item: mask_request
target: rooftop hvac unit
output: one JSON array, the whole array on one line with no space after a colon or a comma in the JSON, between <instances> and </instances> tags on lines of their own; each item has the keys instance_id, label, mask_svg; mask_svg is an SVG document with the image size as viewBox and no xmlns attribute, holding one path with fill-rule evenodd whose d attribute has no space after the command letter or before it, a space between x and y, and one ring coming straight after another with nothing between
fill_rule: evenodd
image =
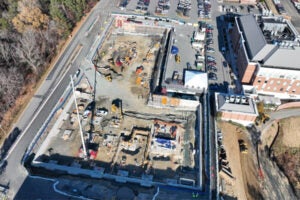
<instances>
[{"instance_id":1,"label":"rooftop hvac unit","mask_svg":"<svg viewBox=\"0 0 300 200\"><path fill-rule=\"evenodd\" d=\"M229 96L226 96L225 98L225 102L228 103L229 103L230 99Z\"/></svg>"},{"instance_id":2,"label":"rooftop hvac unit","mask_svg":"<svg viewBox=\"0 0 300 200\"><path fill-rule=\"evenodd\" d=\"M241 97L240 96L236 96L235 99L235 103L238 104L241 102Z\"/></svg>"},{"instance_id":3,"label":"rooftop hvac unit","mask_svg":"<svg viewBox=\"0 0 300 200\"><path fill-rule=\"evenodd\" d=\"M241 100L241 101L244 105L246 102L246 97L244 95Z\"/></svg>"},{"instance_id":4,"label":"rooftop hvac unit","mask_svg":"<svg viewBox=\"0 0 300 200\"><path fill-rule=\"evenodd\" d=\"M235 101L235 97L236 96L232 95L230 97L230 103L233 103Z\"/></svg>"}]
</instances>

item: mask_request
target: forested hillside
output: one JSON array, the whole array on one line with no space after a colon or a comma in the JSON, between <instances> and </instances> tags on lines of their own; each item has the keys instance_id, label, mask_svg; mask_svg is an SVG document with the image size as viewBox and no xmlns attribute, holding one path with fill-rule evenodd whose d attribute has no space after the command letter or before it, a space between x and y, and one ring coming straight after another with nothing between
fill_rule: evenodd
<instances>
[{"instance_id":1,"label":"forested hillside","mask_svg":"<svg viewBox=\"0 0 300 200\"><path fill-rule=\"evenodd\" d=\"M76 23L94 6L97 0L1 0L0 3L0 122L3 128L7 128L14 114L16 114L20 106L16 104L16 100L21 96L26 95L49 66L51 61L57 52L58 48L58 44L60 44L68 37ZM11 113L8 118L4 113ZM1 139L1 131L0 133L0 141Z\"/></svg>"}]
</instances>

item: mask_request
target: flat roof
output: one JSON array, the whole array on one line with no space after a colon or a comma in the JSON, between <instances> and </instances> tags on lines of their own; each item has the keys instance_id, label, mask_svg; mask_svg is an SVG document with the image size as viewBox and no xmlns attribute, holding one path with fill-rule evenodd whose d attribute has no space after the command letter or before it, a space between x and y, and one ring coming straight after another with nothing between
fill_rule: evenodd
<instances>
[{"instance_id":1,"label":"flat roof","mask_svg":"<svg viewBox=\"0 0 300 200\"><path fill-rule=\"evenodd\" d=\"M264 66L268 66L277 68L294 69L300 69L300 58L299 60L300 52L300 47L291 47L287 48L279 48L264 62Z\"/></svg>"},{"instance_id":2,"label":"flat roof","mask_svg":"<svg viewBox=\"0 0 300 200\"><path fill-rule=\"evenodd\" d=\"M195 68L194 65L196 51L193 49L190 42L193 31L194 30L190 28L190 29L184 26L177 26L176 29L176 33L172 33L172 38L170 38L170 46L174 45L174 46L178 47L179 51L178 54L180 57L181 61L177 63L175 60L175 55L173 54L169 51L167 55L167 63L165 63L165 68L164 81L168 79L172 78L173 75L175 71L179 73L179 79L184 79L184 71L187 67L187 62L189 62L192 67ZM173 42L176 41L175 43Z\"/></svg>"},{"instance_id":3,"label":"flat roof","mask_svg":"<svg viewBox=\"0 0 300 200\"><path fill-rule=\"evenodd\" d=\"M199 71L193 70L186 70L185 72L184 85L187 87L196 88L194 89L201 88L207 88L208 86L208 82L207 73Z\"/></svg>"},{"instance_id":4,"label":"flat roof","mask_svg":"<svg viewBox=\"0 0 300 200\"><path fill-rule=\"evenodd\" d=\"M254 15L250 14L251 15L244 15L239 17L238 19L240 28L243 33L244 38L246 42L246 47L249 58L252 59L267 43L261 30L257 23L256 19L255 19Z\"/></svg>"},{"instance_id":5,"label":"flat roof","mask_svg":"<svg viewBox=\"0 0 300 200\"><path fill-rule=\"evenodd\" d=\"M258 114L255 102L254 101L252 98L241 95L237 95L220 93L215 93L217 101L217 111L221 111L236 112L248 114L256 115ZM230 97L233 96L236 98L236 97L240 97L240 101L244 96L247 100L247 104L240 103L236 103L226 102L226 96Z\"/></svg>"}]
</instances>

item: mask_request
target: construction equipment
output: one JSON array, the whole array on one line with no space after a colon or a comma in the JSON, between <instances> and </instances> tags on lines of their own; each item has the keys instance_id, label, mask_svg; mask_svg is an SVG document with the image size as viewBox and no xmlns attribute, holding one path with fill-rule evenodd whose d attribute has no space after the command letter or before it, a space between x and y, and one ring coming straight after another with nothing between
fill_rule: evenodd
<instances>
[{"instance_id":1,"label":"construction equipment","mask_svg":"<svg viewBox=\"0 0 300 200\"><path fill-rule=\"evenodd\" d=\"M175 61L178 63L182 62L181 61L180 57L177 53L175 56Z\"/></svg>"},{"instance_id":2,"label":"construction equipment","mask_svg":"<svg viewBox=\"0 0 300 200\"><path fill-rule=\"evenodd\" d=\"M105 75L105 79L109 81L110 82L112 82L112 77L110 73Z\"/></svg>"},{"instance_id":3,"label":"construction equipment","mask_svg":"<svg viewBox=\"0 0 300 200\"><path fill-rule=\"evenodd\" d=\"M136 68L136 75L138 75L142 73L144 69L144 67L142 65Z\"/></svg>"},{"instance_id":4,"label":"construction equipment","mask_svg":"<svg viewBox=\"0 0 300 200\"><path fill-rule=\"evenodd\" d=\"M112 101L111 110L111 112L120 115L118 116L121 120L123 118L122 105L122 100L120 99L116 99Z\"/></svg>"},{"instance_id":5,"label":"construction equipment","mask_svg":"<svg viewBox=\"0 0 300 200\"><path fill-rule=\"evenodd\" d=\"M239 144L240 152L245 154L249 153L248 152L247 144L242 140L238 140Z\"/></svg>"}]
</instances>

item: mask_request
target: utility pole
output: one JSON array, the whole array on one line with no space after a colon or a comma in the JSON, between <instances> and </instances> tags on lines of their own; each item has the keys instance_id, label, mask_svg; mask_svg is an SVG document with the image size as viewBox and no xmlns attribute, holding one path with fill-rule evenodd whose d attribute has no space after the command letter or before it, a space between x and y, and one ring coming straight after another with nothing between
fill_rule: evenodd
<instances>
[{"instance_id":1,"label":"utility pole","mask_svg":"<svg viewBox=\"0 0 300 200\"><path fill-rule=\"evenodd\" d=\"M72 75L70 75L71 82L72 88L74 99L76 109L78 122L79 123L79 127L80 131L82 144L83 148L84 155L84 159L87 159L87 154L86 147L83 134L82 128L80 120L78 107L76 98L74 85Z\"/></svg>"}]
</instances>

